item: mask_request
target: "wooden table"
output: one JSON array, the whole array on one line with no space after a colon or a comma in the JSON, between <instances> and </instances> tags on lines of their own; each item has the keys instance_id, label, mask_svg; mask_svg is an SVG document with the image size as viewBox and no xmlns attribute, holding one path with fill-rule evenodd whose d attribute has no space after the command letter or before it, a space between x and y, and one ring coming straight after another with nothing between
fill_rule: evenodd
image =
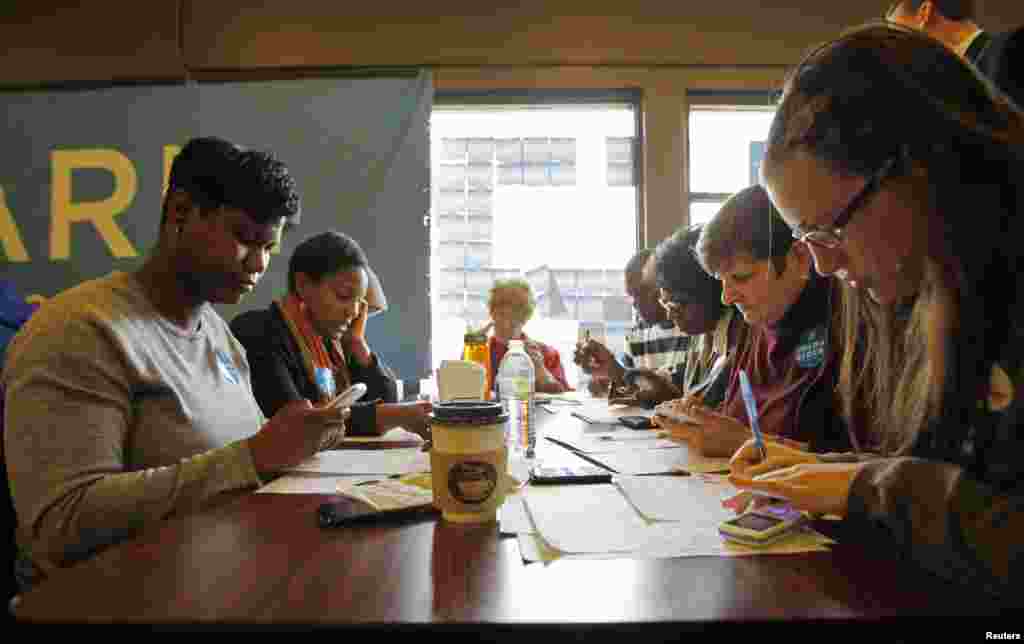
<instances>
[{"instance_id":1,"label":"wooden table","mask_svg":"<svg viewBox=\"0 0 1024 644\"><path fill-rule=\"evenodd\" d=\"M258 624L399 624L437 627L486 623L494 627L533 624L552 628L643 627L670 634L707 620L857 620L912 615L991 615L1001 611L991 600L967 593L880 552L867 552L853 543L840 543L827 553L722 558L710 557L645 560L562 560L547 564L522 562L516 539L499 536L496 524L470 527L450 524L430 515L330 530L318 528L314 511L331 496L248 494L201 513L169 520L54 576L22 597L16 617L29 621L128 622L167 624L215 623L239 626ZM538 413L544 426L581 431L583 425L563 412L557 416ZM540 454L546 461L577 458L553 444L545 444Z\"/></svg>"}]
</instances>

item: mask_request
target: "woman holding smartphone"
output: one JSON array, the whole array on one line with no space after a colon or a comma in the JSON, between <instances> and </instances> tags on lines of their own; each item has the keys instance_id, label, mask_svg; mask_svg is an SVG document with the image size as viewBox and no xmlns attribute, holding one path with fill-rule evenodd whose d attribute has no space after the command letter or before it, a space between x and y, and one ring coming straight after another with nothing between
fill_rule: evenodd
<instances>
[{"instance_id":1,"label":"woman holding smartphone","mask_svg":"<svg viewBox=\"0 0 1024 644\"><path fill-rule=\"evenodd\" d=\"M365 336L371 284L379 291L380 287L370 268L364 252L355 240L341 233L329 231L304 240L295 250L289 262L289 294L265 310L242 313L231 322L231 330L245 348L252 372L254 395L268 418L289 401L306 399L326 404L354 383L363 383L367 387L361 401L353 405L346 433L357 435L378 435L396 426L426 436L430 401L398 402L395 378L391 371L370 348Z\"/></svg>"},{"instance_id":2,"label":"woman holding smartphone","mask_svg":"<svg viewBox=\"0 0 1024 644\"><path fill-rule=\"evenodd\" d=\"M855 454L819 457L768 441L765 462L748 443L733 457L733 483L790 500L796 508L843 516L845 533L879 552L892 552L934 572L982 590L1010 595L1020 591L1024 526L1024 421L1021 417L1024 341L1021 337L1021 270L1024 266L1024 114L950 50L921 34L891 26L873 25L855 30L811 52L789 77L770 132L762 176L773 201L798 240L813 256L818 273L837 277L845 293L844 335L858 341L846 345L839 390L847 417L855 409L866 409L881 440L882 456Z\"/></svg>"}]
</instances>

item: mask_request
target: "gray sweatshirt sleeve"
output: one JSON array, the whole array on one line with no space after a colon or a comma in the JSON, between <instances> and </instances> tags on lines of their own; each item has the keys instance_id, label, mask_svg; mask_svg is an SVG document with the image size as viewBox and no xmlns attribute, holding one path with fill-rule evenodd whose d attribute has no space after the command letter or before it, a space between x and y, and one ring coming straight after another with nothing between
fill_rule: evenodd
<instances>
[{"instance_id":1,"label":"gray sweatshirt sleeve","mask_svg":"<svg viewBox=\"0 0 1024 644\"><path fill-rule=\"evenodd\" d=\"M851 489L846 526L858 538L903 555L939 575L996 594L1008 594L1019 590L1020 577L1024 569L1024 544L1019 536L1024 533L1024 497L1020 492L998 493L990 487L970 477L958 465L905 457L880 459L865 465L855 480Z\"/></svg>"},{"instance_id":2,"label":"gray sweatshirt sleeve","mask_svg":"<svg viewBox=\"0 0 1024 644\"><path fill-rule=\"evenodd\" d=\"M224 493L256 487L260 483L245 440L239 440L162 467L126 472L125 455L130 443L133 408L132 387L125 362L103 331L80 320L64 320L57 324L38 325L28 337L18 337L10 348L5 373L5 449L12 495L17 513L19 546L44 573L57 566L67 565L160 519L203 507Z\"/></svg>"}]
</instances>

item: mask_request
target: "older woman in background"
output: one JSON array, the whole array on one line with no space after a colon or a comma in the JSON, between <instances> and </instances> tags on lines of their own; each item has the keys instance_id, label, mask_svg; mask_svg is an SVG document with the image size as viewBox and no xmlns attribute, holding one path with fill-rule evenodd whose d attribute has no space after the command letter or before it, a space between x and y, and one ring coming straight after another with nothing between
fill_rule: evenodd
<instances>
[{"instance_id":1,"label":"older woman in background","mask_svg":"<svg viewBox=\"0 0 1024 644\"><path fill-rule=\"evenodd\" d=\"M529 283L521 279L496 280L490 291L488 305L491 318L492 333L488 342L490 361L488 389L493 390L495 375L507 350L509 341L515 339L522 340L526 351L535 366L536 391L544 393L560 393L570 390L558 351L552 347L527 337L522 329L532 317L536 304L536 300Z\"/></svg>"}]
</instances>

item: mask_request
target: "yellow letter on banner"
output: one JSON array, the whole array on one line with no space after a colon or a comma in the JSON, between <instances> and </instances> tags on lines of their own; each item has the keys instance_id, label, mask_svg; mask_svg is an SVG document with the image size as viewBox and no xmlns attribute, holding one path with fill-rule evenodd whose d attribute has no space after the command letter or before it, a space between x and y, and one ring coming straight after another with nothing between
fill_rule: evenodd
<instances>
[{"instance_id":1,"label":"yellow letter on banner","mask_svg":"<svg viewBox=\"0 0 1024 644\"><path fill-rule=\"evenodd\" d=\"M169 180L169 175L174 158L181 152L181 146L172 144L163 146L163 180L161 196L162 198L166 196Z\"/></svg>"},{"instance_id":2,"label":"yellow letter on banner","mask_svg":"<svg viewBox=\"0 0 1024 644\"><path fill-rule=\"evenodd\" d=\"M0 244L3 248L4 254L9 262L28 262L30 259L12 215L6 204L4 190L0 186Z\"/></svg>"},{"instance_id":3,"label":"yellow letter on banner","mask_svg":"<svg viewBox=\"0 0 1024 644\"><path fill-rule=\"evenodd\" d=\"M91 221L110 249L113 256L120 258L137 256L136 250L115 221L115 217L129 207L137 193L137 175L132 162L119 151L110 149L85 149L81 150L54 150L51 155L52 184L51 205L50 260L67 260L70 256L70 224ZM114 177L114 192L106 200L76 203L72 201L72 171L76 168L98 168L110 171Z\"/></svg>"}]
</instances>

